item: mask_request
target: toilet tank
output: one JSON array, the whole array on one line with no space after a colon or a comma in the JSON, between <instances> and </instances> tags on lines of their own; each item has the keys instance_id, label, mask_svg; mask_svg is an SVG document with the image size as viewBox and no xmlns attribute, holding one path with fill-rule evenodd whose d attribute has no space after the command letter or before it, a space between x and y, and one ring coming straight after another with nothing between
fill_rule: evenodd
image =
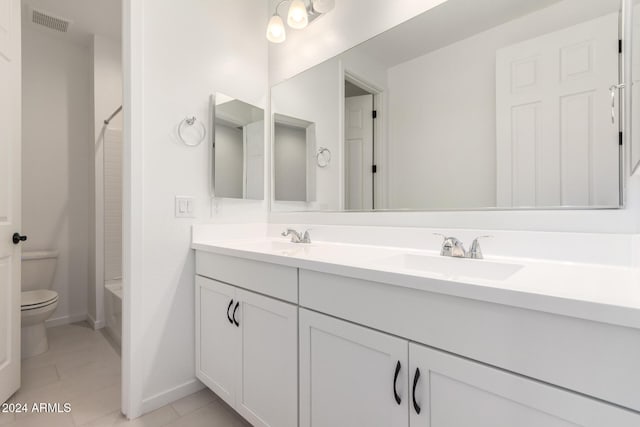
<instances>
[{"instance_id":1,"label":"toilet tank","mask_svg":"<svg viewBox=\"0 0 640 427\"><path fill-rule=\"evenodd\" d=\"M42 289L51 289L56 269L58 255L58 251L36 251L30 252L26 251L22 253L21 273L22 271L21 284L21 290L26 291Z\"/></svg>"}]
</instances>

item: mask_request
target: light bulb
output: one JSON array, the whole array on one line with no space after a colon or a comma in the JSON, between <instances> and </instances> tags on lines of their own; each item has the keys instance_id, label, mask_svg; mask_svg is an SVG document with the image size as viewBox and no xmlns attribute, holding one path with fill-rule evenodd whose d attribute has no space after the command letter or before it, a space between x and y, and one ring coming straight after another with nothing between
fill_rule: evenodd
<instances>
[{"instance_id":1,"label":"light bulb","mask_svg":"<svg viewBox=\"0 0 640 427\"><path fill-rule=\"evenodd\" d=\"M305 28L308 24L308 17L307 10L305 4L303 0L292 0L288 13L288 17L287 22L290 27L296 29L300 29Z\"/></svg>"},{"instance_id":2,"label":"light bulb","mask_svg":"<svg viewBox=\"0 0 640 427\"><path fill-rule=\"evenodd\" d=\"M286 37L286 33L283 21L279 15L274 14L269 21L267 28L266 36L269 41L275 43L281 43L285 41Z\"/></svg>"}]
</instances>

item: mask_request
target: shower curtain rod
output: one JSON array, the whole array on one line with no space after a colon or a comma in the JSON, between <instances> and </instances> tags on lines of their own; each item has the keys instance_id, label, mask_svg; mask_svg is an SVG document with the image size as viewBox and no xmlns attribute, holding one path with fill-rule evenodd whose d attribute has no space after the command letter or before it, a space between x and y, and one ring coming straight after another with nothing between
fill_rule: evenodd
<instances>
[{"instance_id":1,"label":"shower curtain rod","mask_svg":"<svg viewBox=\"0 0 640 427\"><path fill-rule=\"evenodd\" d=\"M104 119L104 124L108 126L110 122L123 108L121 104L105 121Z\"/></svg>"}]
</instances>

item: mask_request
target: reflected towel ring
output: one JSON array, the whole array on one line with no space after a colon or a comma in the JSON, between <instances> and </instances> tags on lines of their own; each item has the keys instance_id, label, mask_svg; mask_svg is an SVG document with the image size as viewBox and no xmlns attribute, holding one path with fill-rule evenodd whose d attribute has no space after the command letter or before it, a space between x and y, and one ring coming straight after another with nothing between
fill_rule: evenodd
<instances>
[{"instance_id":1,"label":"reflected towel ring","mask_svg":"<svg viewBox=\"0 0 640 427\"><path fill-rule=\"evenodd\" d=\"M315 156L318 167L323 168L327 167L330 164L331 160L331 152L328 148L324 147L319 147L317 151Z\"/></svg>"},{"instance_id":2,"label":"reflected towel ring","mask_svg":"<svg viewBox=\"0 0 640 427\"><path fill-rule=\"evenodd\" d=\"M207 132L205 125L201 122L197 121L196 116L187 117L181 121L178 127L178 134L180 139L185 145L190 146L197 146L205 140ZM194 138L192 137L186 139L183 133L184 126L188 126L188 129L194 129L197 134L197 141L193 142ZM194 125L199 125L195 128Z\"/></svg>"}]
</instances>

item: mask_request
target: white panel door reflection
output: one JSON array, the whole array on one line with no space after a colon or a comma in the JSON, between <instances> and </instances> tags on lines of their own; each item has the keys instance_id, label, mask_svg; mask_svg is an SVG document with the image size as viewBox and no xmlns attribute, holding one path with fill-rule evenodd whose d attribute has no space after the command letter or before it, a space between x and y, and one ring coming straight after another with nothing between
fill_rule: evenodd
<instances>
[{"instance_id":1,"label":"white panel door reflection","mask_svg":"<svg viewBox=\"0 0 640 427\"><path fill-rule=\"evenodd\" d=\"M618 14L614 13L558 31L500 49L496 52L497 207L593 206L619 206L618 178L619 157L618 118L612 124L610 86L618 82Z\"/></svg>"}]
</instances>

